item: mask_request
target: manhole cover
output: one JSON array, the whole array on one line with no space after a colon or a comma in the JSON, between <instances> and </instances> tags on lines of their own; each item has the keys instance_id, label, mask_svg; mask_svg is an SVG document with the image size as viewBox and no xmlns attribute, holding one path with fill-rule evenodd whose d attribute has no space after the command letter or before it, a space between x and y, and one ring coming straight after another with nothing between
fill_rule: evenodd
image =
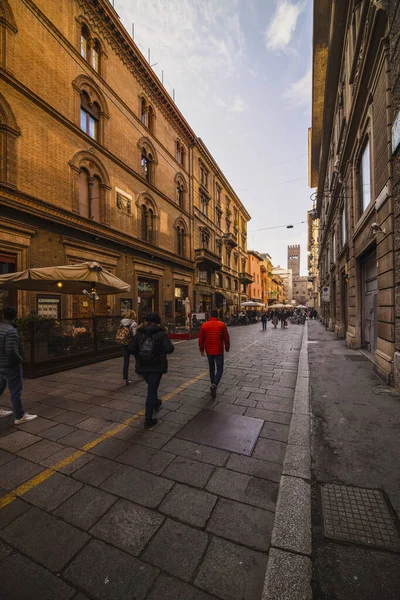
<instances>
[{"instance_id":1,"label":"manhole cover","mask_svg":"<svg viewBox=\"0 0 400 600\"><path fill-rule=\"evenodd\" d=\"M244 416L232 415L210 410L202 410L194 419L179 432L178 437L190 441L241 454L250 456L257 440L264 422L263 420Z\"/></svg>"},{"instance_id":2,"label":"manhole cover","mask_svg":"<svg viewBox=\"0 0 400 600\"><path fill-rule=\"evenodd\" d=\"M379 490L358 488L333 484L321 485L322 507L323 511L324 531L326 537L333 539L386 549L394 551L400 551L400 539L393 519L390 513L383 494Z\"/></svg>"},{"instance_id":3,"label":"manhole cover","mask_svg":"<svg viewBox=\"0 0 400 600\"><path fill-rule=\"evenodd\" d=\"M369 359L362 355L355 355L353 356L346 356L347 360L354 361L369 361Z\"/></svg>"}]
</instances>

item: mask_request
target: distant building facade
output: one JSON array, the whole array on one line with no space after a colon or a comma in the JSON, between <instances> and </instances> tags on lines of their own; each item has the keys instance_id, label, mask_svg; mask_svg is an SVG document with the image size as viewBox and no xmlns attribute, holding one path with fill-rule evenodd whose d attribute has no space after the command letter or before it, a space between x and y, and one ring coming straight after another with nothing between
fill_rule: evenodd
<instances>
[{"instance_id":1,"label":"distant building facade","mask_svg":"<svg viewBox=\"0 0 400 600\"><path fill-rule=\"evenodd\" d=\"M263 260L261 256L258 252L253 250L249 250L248 253L247 267L247 271L251 274L252 278L252 282L248 284L247 290L247 294L249 299L250 300L262 303L263 301L263 274L261 270Z\"/></svg>"},{"instance_id":2,"label":"distant building facade","mask_svg":"<svg viewBox=\"0 0 400 600\"><path fill-rule=\"evenodd\" d=\"M285 269L279 266L273 268L272 275L277 275L282 279L284 286L287 302L291 302L293 298L293 280L292 271L288 269Z\"/></svg>"},{"instance_id":3,"label":"distant building facade","mask_svg":"<svg viewBox=\"0 0 400 600\"><path fill-rule=\"evenodd\" d=\"M308 229L308 264L309 300L309 306L316 309L319 315L320 309L320 290L318 261L319 253L318 241L319 235L319 221L315 209L308 211L307 217Z\"/></svg>"}]
</instances>

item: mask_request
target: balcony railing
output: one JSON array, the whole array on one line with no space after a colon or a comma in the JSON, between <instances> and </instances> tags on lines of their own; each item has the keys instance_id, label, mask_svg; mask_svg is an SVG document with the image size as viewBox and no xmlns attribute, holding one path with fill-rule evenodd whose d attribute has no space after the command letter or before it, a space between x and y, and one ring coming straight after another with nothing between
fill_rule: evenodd
<instances>
[{"instance_id":1,"label":"balcony railing","mask_svg":"<svg viewBox=\"0 0 400 600\"><path fill-rule=\"evenodd\" d=\"M231 247L232 248L236 247L238 245L237 238L234 234L229 232L230 233L225 233L222 238L224 242L226 245Z\"/></svg>"},{"instance_id":2,"label":"balcony railing","mask_svg":"<svg viewBox=\"0 0 400 600\"><path fill-rule=\"evenodd\" d=\"M252 283L253 283L253 279L252 275L246 272L241 272L239 275L240 282L246 284L246 285Z\"/></svg>"},{"instance_id":3,"label":"balcony railing","mask_svg":"<svg viewBox=\"0 0 400 600\"><path fill-rule=\"evenodd\" d=\"M214 269L212 270L217 270L221 269L222 265L222 260L217 254L206 248L195 249L195 261L198 266L204 265L204 267Z\"/></svg>"}]
</instances>

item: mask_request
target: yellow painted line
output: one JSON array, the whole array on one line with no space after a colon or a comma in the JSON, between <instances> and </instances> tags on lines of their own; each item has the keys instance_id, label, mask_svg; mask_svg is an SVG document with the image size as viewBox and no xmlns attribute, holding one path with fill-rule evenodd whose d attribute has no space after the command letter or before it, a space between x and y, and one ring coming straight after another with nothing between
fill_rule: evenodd
<instances>
[{"instance_id":1,"label":"yellow painted line","mask_svg":"<svg viewBox=\"0 0 400 600\"><path fill-rule=\"evenodd\" d=\"M18 497L22 496L38 485L42 483L51 477L59 470L71 464L90 450L102 442L111 438L118 433L145 414L144 409L106 432L91 442L90 442L69 456L43 471L26 482L22 484L0 499L0 509L6 506L12 502ZM207 369L193 378L187 381L162 397L162 401L166 402L209 373ZM227 358L225 362L231 360L236 356L248 348L258 343L263 340L257 340L244 348L240 351Z\"/></svg>"},{"instance_id":2,"label":"yellow painted line","mask_svg":"<svg viewBox=\"0 0 400 600\"><path fill-rule=\"evenodd\" d=\"M38 485L42 483L51 477L59 470L71 464L90 450L102 442L112 437L124 429L145 414L144 409L114 427L69 456L48 468L26 482L22 484L6 495L0 498L0 509L6 506L12 502L18 497L22 496ZM205 371L181 385L171 392L166 394L162 397L162 401L166 402L179 393L183 391L192 384L206 375L209 371Z\"/></svg>"}]
</instances>

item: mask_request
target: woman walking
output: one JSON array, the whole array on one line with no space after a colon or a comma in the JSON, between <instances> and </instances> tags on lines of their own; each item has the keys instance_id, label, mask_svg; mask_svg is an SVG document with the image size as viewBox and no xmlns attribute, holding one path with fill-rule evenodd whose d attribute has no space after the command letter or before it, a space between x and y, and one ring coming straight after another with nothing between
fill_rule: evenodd
<instances>
[{"instance_id":1,"label":"woman walking","mask_svg":"<svg viewBox=\"0 0 400 600\"><path fill-rule=\"evenodd\" d=\"M161 381L162 375L168 371L168 364L167 355L174 353L174 346L167 335L166 330L161 324L161 317L156 313L149 313L146 318L144 324L140 325L130 347L132 354L134 354L136 362L136 373L143 376L148 386L146 402L144 428L147 429L157 424L157 419L153 419L153 413L161 407L162 402L158 398L158 389Z\"/></svg>"},{"instance_id":2,"label":"woman walking","mask_svg":"<svg viewBox=\"0 0 400 600\"><path fill-rule=\"evenodd\" d=\"M117 332L117 341L122 345L123 355L123 385L128 386L131 382L129 379L129 372L130 354L129 345L132 341L136 333L137 325L135 310L127 310L124 316L121 320L121 322Z\"/></svg>"}]
</instances>

